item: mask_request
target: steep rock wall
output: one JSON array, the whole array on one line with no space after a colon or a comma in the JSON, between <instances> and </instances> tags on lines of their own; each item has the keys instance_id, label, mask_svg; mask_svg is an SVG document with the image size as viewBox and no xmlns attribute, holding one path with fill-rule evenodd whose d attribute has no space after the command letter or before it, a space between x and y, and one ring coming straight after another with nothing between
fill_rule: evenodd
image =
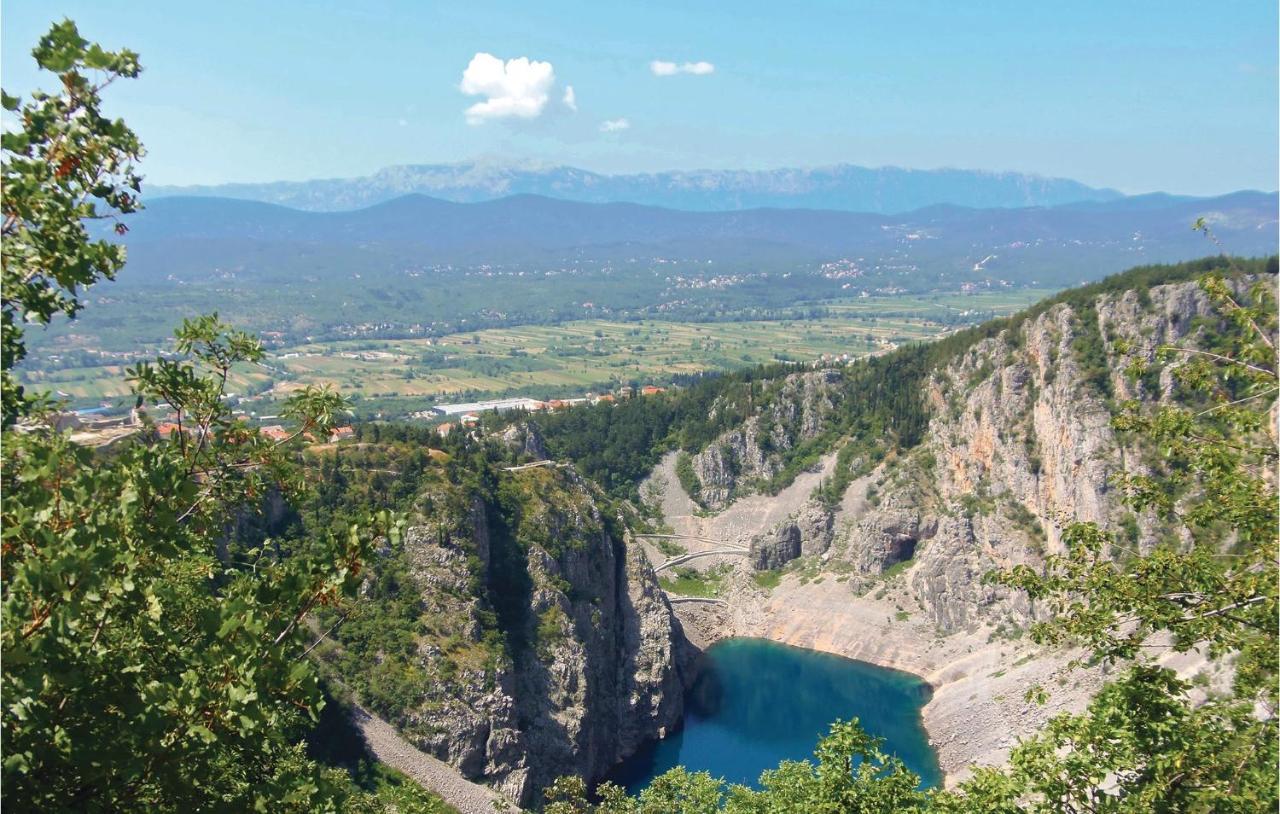
<instances>
[{"instance_id":1,"label":"steep rock wall","mask_svg":"<svg viewBox=\"0 0 1280 814\"><path fill-rule=\"evenodd\" d=\"M752 567L776 570L795 558L820 555L850 573L854 586L869 586L891 567L903 572L911 591L942 633L973 626L982 618L1007 620L1020 627L1038 616L1027 596L988 583L982 578L991 570L1041 561L1046 554L1062 552L1062 531L1072 521L1094 521L1117 533L1138 549L1149 547L1157 537L1151 518L1134 516L1122 502L1112 480L1119 471L1142 471L1145 452L1117 436L1111 422L1118 403L1128 399L1167 399L1175 386L1169 365L1138 381L1125 374L1133 360L1153 361L1155 347L1184 339L1210 311L1208 299L1194 281L1100 296L1087 306L1056 305L996 336L979 341L925 379L923 397L933 413L921 442L910 450L893 449L865 483L858 480L838 506L816 500L750 540ZM838 377L830 370L789 375L773 400L735 430L726 433L693 459L707 507L721 510L752 483L768 480L781 470L778 451L823 436L840 399Z\"/></svg>"},{"instance_id":2,"label":"steep rock wall","mask_svg":"<svg viewBox=\"0 0 1280 814\"><path fill-rule=\"evenodd\" d=\"M1142 546L1150 545L1154 530L1148 518L1134 517L1123 504L1112 480L1118 471L1142 469L1142 451L1126 445L1111 426L1116 402L1129 398L1167 398L1173 382L1168 368L1154 392L1124 374L1136 356L1151 360L1155 346L1183 339L1199 317L1209 314L1209 301L1194 282L1099 298L1091 310L1058 305L1014 330L979 343L931 379L927 396L936 409L923 444L881 474L885 501L857 517L842 548L863 573L876 573L900 558L890 540L914 541L913 563L905 576L911 590L942 632L971 625L981 616L995 616L1021 625L1036 618L1036 608L1022 595L985 583L982 576L993 569L1040 561L1046 553L1061 553L1063 528L1072 521L1094 521ZM1081 348L1091 342L1102 351L1101 357L1087 358ZM1121 338L1133 345L1121 352Z\"/></svg>"},{"instance_id":3,"label":"steep rock wall","mask_svg":"<svg viewBox=\"0 0 1280 814\"><path fill-rule=\"evenodd\" d=\"M443 487L425 492L418 503L425 508L404 536L403 550L420 602L423 631L411 660L426 676L390 719L420 749L454 766L468 779L493 786L517 804L528 805L554 778L570 772L597 778L647 739L663 735L682 715L681 629L644 556L621 528L601 515L593 490L571 471L544 468L506 474L501 488L515 512L501 517L483 500Z\"/></svg>"},{"instance_id":4,"label":"steep rock wall","mask_svg":"<svg viewBox=\"0 0 1280 814\"><path fill-rule=\"evenodd\" d=\"M693 470L700 484L700 500L709 510L724 509L736 497L773 479L783 468L780 454L818 437L822 432L834 408L834 392L839 377L833 370L821 370L793 374L786 377L763 398L764 403L757 413L737 428L723 434L692 459Z\"/></svg>"}]
</instances>

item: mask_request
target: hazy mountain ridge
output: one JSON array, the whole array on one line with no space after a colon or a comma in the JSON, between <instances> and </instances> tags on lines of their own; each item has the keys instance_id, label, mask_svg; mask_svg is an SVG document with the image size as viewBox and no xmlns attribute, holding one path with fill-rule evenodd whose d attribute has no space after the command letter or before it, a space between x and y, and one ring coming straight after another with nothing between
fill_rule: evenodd
<instances>
[{"instance_id":1,"label":"hazy mountain ridge","mask_svg":"<svg viewBox=\"0 0 1280 814\"><path fill-rule=\"evenodd\" d=\"M1271 254L1277 241L1277 196L1273 193L1238 193L1213 199L1187 201L1161 197L1024 209L974 209L941 205L899 216L819 210L765 209L724 212L691 212L628 204L589 204L525 195L470 205L414 195L351 212L308 212L252 201L205 198L161 198L128 219L129 266L116 285L131 294L92 300L76 320L32 335L33 349L74 332L77 344L123 352L166 337L169 329L149 317L170 307L185 314L216 310L241 314L243 327L298 341L317 336L439 334L487 326L527 324L581 318L706 320L852 297L1077 285L1138 264L1181 261L1202 255L1214 245L1190 226L1204 216L1224 250L1243 256Z\"/></svg>"},{"instance_id":2,"label":"hazy mountain ridge","mask_svg":"<svg viewBox=\"0 0 1280 814\"><path fill-rule=\"evenodd\" d=\"M181 240L230 239L339 245L417 245L420 259L438 261L471 259L486 262L502 249L536 251L624 245L661 248L692 241L690 250L714 259L717 241L740 247L743 241L788 245L807 255L829 255L916 243L922 246L938 241L995 249L1000 241L1069 240L1175 240L1186 237L1195 218L1204 217L1246 245L1231 247L1243 254L1269 251L1276 222L1276 194L1242 192L1211 199L1154 199L1138 205L1129 200L1047 208L993 209L935 206L896 216L813 209L757 209L717 212L692 212L628 203L590 204L532 195L519 195L477 203L457 203L414 194L351 212L312 212L244 200L188 197L159 199L130 220L129 243Z\"/></svg>"},{"instance_id":3,"label":"hazy mountain ridge","mask_svg":"<svg viewBox=\"0 0 1280 814\"><path fill-rule=\"evenodd\" d=\"M829 209L887 214L905 212L940 203L982 208L1052 206L1081 201L1109 201L1125 197L1115 190L1094 188L1073 180L1021 173L952 169L917 170L894 167L871 168L848 164L811 168L785 168L770 170L698 170L608 175L572 167L478 161L453 164L391 166L364 177L197 186L148 186L148 196L201 195L255 200L314 211L355 210L416 192L455 202L477 202L521 194L541 195L588 203L627 202L699 211L735 210L768 207Z\"/></svg>"}]
</instances>

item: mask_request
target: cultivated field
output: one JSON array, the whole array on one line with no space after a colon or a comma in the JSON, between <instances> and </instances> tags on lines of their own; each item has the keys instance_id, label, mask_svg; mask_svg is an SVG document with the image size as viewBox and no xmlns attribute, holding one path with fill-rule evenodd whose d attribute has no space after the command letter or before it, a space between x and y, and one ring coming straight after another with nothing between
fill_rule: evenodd
<instances>
[{"instance_id":1,"label":"cultivated field","mask_svg":"<svg viewBox=\"0 0 1280 814\"><path fill-rule=\"evenodd\" d=\"M777 360L806 361L828 356L852 358L933 337L959 326L1016 310L1043 296L1044 290L1019 290L981 294L881 298L823 303L824 317L804 320L690 323L654 321L620 322L589 320L550 325L530 325L455 334L437 338L361 339L309 344L271 350L262 366L236 370L228 389L241 395L258 394L264 405L306 384L332 384L356 400L405 403L405 410L422 409L433 401L517 393L540 398L571 395L633 383L664 383L682 374L731 369ZM129 395L121 366L103 366L24 373L23 380L40 389L58 391L79 404L120 398Z\"/></svg>"}]
</instances>

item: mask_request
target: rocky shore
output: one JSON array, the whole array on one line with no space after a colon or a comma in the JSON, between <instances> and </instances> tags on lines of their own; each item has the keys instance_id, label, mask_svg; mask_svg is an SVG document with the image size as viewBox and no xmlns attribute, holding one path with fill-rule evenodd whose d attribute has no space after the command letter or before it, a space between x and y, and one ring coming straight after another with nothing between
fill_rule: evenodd
<instances>
[{"instance_id":1,"label":"rocky shore","mask_svg":"<svg viewBox=\"0 0 1280 814\"><path fill-rule=\"evenodd\" d=\"M848 585L830 579L804 584L790 574L768 593L741 579L728 592L725 604L679 603L674 606L691 643L703 649L724 638L758 637L909 672L925 679L934 691L923 711L923 722L949 785L964 779L976 765L1004 763L1017 739L1035 732L1054 714L1081 709L1106 677L1099 670L1068 669L1069 653L1047 653L1028 641L1003 639L986 625L975 632L940 636L923 621L903 620L892 595L879 600L851 597ZM1041 705L1025 700L1026 691L1037 684L1050 692L1047 704Z\"/></svg>"}]
</instances>

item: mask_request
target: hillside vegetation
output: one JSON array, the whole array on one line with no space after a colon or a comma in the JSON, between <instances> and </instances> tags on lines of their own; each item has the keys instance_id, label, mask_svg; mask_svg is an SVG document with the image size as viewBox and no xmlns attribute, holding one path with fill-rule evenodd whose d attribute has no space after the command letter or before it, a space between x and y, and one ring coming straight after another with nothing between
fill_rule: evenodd
<instances>
[{"instance_id":1,"label":"hillside vegetation","mask_svg":"<svg viewBox=\"0 0 1280 814\"><path fill-rule=\"evenodd\" d=\"M1190 281L1226 266L1224 258L1207 258L1190 263L1139 267L1092 284L1065 290L1009 317L995 319L931 342L917 344L829 370L831 409L811 437L789 446L766 449L778 461L778 473L762 487L774 492L846 437L852 441L840 447L840 461L829 494L840 494L854 472L892 447L907 451L917 444L933 412L927 401L926 379L984 339L1003 334L1016 338L1020 326L1062 303L1088 314L1098 296L1134 290L1141 292L1157 285ZM786 390L786 377L796 369L783 365L757 367L700 381L678 392L621 404L586 407L529 419L540 429L551 452L570 460L608 490L628 495L668 449L701 452L715 439L753 415L764 415ZM1073 350L1088 369L1090 378L1105 379L1096 368L1100 336L1088 330ZM1237 274L1275 274L1276 259L1234 261ZM784 428L795 438L796 427Z\"/></svg>"}]
</instances>

